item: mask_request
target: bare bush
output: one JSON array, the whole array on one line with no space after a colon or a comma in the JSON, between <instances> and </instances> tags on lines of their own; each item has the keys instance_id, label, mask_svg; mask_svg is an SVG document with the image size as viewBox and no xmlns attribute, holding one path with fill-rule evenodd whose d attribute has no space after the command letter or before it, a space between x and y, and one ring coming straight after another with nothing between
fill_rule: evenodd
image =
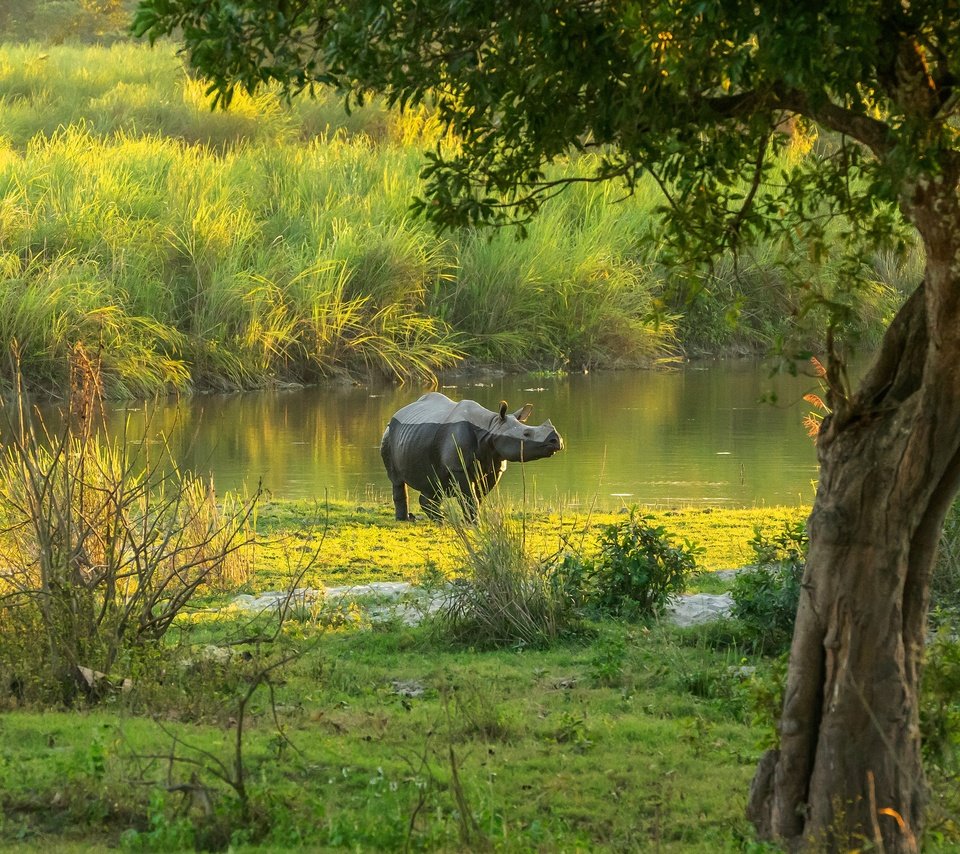
<instances>
[{"instance_id":1,"label":"bare bush","mask_svg":"<svg viewBox=\"0 0 960 854\"><path fill-rule=\"evenodd\" d=\"M0 666L20 691L45 699L71 703L80 692L95 697L110 685L114 669L122 660L160 641L199 589L241 581L252 560L252 515L255 499L235 503L225 514L217 507L210 484L179 471L164 444L129 441L125 428L118 437L93 427L99 403L98 367L77 347L73 356L69 412L64 428L52 434L39 417L32 414L19 387L13 405L6 404L12 433L0 459Z\"/></svg>"}]
</instances>

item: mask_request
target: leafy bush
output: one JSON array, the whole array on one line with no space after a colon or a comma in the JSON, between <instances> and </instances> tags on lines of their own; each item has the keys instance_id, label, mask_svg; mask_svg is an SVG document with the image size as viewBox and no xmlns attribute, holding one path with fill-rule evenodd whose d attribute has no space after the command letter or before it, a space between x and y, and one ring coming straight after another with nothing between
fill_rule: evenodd
<instances>
[{"instance_id":1,"label":"leafy bush","mask_svg":"<svg viewBox=\"0 0 960 854\"><path fill-rule=\"evenodd\" d=\"M941 612L947 611L960 612L960 501L953 504L946 517L940 541L937 561L931 583L931 604L934 609Z\"/></svg>"},{"instance_id":2,"label":"leafy bush","mask_svg":"<svg viewBox=\"0 0 960 854\"><path fill-rule=\"evenodd\" d=\"M756 555L755 567L737 574L731 593L734 603L732 615L740 624L742 629L741 640L757 652L771 654L781 652L788 648L792 637L808 545L808 539L804 522L785 525L783 530L769 538L758 529L750 543Z\"/></svg>"},{"instance_id":3,"label":"leafy bush","mask_svg":"<svg viewBox=\"0 0 960 854\"><path fill-rule=\"evenodd\" d=\"M626 521L604 526L598 538L599 553L589 560L568 554L556 569L554 583L582 608L599 616L612 616L633 620L661 615L670 601L685 592L688 578L697 572L696 558L703 550L686 540L680 545L674 544L664 528L651 525L650 520L633 509Z\"/></svg>"},{"instance_id":4,"label":"leafy bush","mask_svg":"<svg viewBox=\"0 0 960 854\"><path fill-rule=\"evenodd\" d=\"M927 648L922 681L920 711L920 726L924 756L929 761L952 766L952 770L956 770L956 763L960 756L957 746L960 742L960 643L949 626L943 626L933 638Z\"/></svg>"}]
</instances>

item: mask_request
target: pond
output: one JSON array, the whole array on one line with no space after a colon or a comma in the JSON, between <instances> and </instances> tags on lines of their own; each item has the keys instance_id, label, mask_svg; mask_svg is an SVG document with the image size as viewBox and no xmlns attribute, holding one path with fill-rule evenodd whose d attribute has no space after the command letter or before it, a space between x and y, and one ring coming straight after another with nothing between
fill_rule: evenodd
<instances>
[{"instance_id":1,"label":"pond","mask_svg":"<svg viewBox=\"0 0 960 854\"><path fill-rule=\"evenodd\" d=\"M531 424L550 418L564 438L566 450L549 459L509 467L499 487L508 497L603 509L636 503L647 505L705 504L744 506L811 504L817 472L815 448L801 421L811 408L802 395L820 388L813 377L769 376L769 369L756 361L735 360L694 364L677 369L561 375L489 375L447 380L441 389L453 399L472 398L493 409L505 398L513 411L527 401L535 404ZM427 389L410 386L377 387L344 385L204 396L114 410L110 419L130 418L129 435L142 436L144 418L149 418L149 435L165 434L183 468L212 475L218 491L256 488L258 482L276 498L389 499L389 485L379 455L379 440L391 414ZM777 403L760 400L775 391Z\"/></svg>"}]
</instances>

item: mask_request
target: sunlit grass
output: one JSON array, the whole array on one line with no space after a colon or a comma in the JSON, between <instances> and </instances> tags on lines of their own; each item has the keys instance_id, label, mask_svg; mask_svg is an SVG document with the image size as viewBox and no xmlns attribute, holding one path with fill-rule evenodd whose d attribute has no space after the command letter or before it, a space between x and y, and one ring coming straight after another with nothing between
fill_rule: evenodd
<instances>
[{"instance_id":1,"label":"sunlit grass","mask_svg":"<svg viewBox=\"0 0 960 854\"><path fill-rule=\"evenodd\" d=\"M677 298L678 272L662 268L657 222L660 191L644 181L625 199L615 184L577 185L545 207L522 242L509 233L458 232L440 239L409 212L410 199L421 192L422 150L442 142L436 118L427 108L393 113L377 101L347 115L332 91L285 104L274 91L238 95L229 111L211 112L205 83L188 75L171 45L117 44L109 48L24 45L0 46L0 266L7 295L0 305L0 346L19 340L32 383L49 391L61 385L65 341L103 349L108 394L140 397L161 391L227 390L366 373L428 380L460 359L548 369L643 366L686 350L755 349L779 340L805 316L783 272L783 250L768 244L750 249L736 264L724 257L684 288L691 300ZM874 286L861 296L860 322L869 335L881 329L918 273L915 255L876 258ZM787 266L829 296L836 288L829 268L816 272L799 256ZM587 174L596 166L592 154L551 166L550 176Z\"/></svg>"},{"instance_id":2,"label":"sunlit grass","mask_svg":"<svg viewBox=\"0 0 960 854\"><path fill-rule=\"evenodd\" d=\"M263 504L259 512L260 535L254 584L258 590L280 589L299 565L292 557L317 553L317 560L303 580L306 586L335 586L383 581L405 581L416 583L432 568L451 576L459 570L456 532L448 526L426 521L411 523L394 521L392 506L386 498L380 502L339 502L273 501ZM742 509L684 508L651 508L648 512L654 525L661 525L677 540L689 539L706 549L698 562L707 570L739 568L752 563L754 555L748 544L758 526L766 532L781 530L784 523L806 519L809 507L777 507ZM524 513L520 508L507 508L508 515L522 522L527 550L536 560L567 552L589 555L595 551L597 534L602 527L624 520L622 513L573 513L542 510Z\"/></svg>"}]
</instances>

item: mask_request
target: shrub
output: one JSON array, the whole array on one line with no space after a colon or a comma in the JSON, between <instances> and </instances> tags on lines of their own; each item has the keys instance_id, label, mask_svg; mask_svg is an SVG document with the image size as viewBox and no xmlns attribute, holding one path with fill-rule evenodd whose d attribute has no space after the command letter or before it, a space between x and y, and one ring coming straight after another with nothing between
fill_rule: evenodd
<instances>
[{"instance_id":1,"label":"shrub","mask_svg":"<svg viewBox=\"0 0 960 854\"><path fill-rule=\"evenodd\" d=\"M920 713L920 726L924 756L928 761L951 767L955 772L958 755L957 745L960 741L960 643L949 626L943 626L931 639L927 647L922 682Z\"/></svg>"},{"instance_id":2,"label":"shrub","mask_svg":"<svg viewBox=\"0 0 960 854\"><path fill-rule=\"evenodd\" d=\"M661 615L671 600L685 592L688 578L697 572L696 558L703 550L686 540L680 545L674 544L664 528L651 525L649 519L633 509L628 520L603 527L598 539L599 553L590 560L567 555L557 569L555 584L566 591L570 598L588 611L600 616L613 616L632 620Z\"/></svg>"},{"instance_id":3,"label":"shrub","mask_svg":"<svg viewBox=\"0 0 960 854\"><path fill-rule=\"evenodd\" d=\"M0 461L0 671L11 675L21 695L68 703L82 693L94 698L118 683L112 679L114 668L154 648L200 588L242 576L253 537L249 526L254 502L234 507L228 519L212 504L210 488L179 472L164 452L145 457L145 444L93 430L100 385L97 368L79 347L74 354L69 412L64 429L54 436L31 422L22 393L18 393L10 438Z\"/></svg>"},{"instance_id":4,"label":"shrub","mask_svg":"<svg viewBox=\"0 0 960 854\"><path fill-rule=\"evenodd\" d=\"M479 648L518 647L545 647L576 630L576 611L571 600L552 583L552 566L550 562L535 559L527 552L522 523L508 518L503 509L491 503L481 506L475 525L467 522L454 503L449 502L447 517L456 534L463 561L463 575L450 586L434 619L434 626L440 635L457 643Z\"/></svg>"},{"instance_id":5,"label":"shrub","mask_svg":"<svg viewBox=\"0 0 960 854\"><path fill-rule=\"evenodd\" d=\"M938 556L931 583L931 604L934 610L960 612L960 501L953 504L946 517L939 545Z\"/></svg>"},{"instance_id":6,"label":"shrub","mask_svg":"<svg viewBox=\"0 0 960 854\"><path fill-rule=\"evenodd\" d=\"M782 531L768 538L758 528L750 544L756 556L755 567L737 574L731 592L734 602L732 615L742 626L741 640L757 652L773 654L788 649L792 637L808 545L808 539L804 522L785 525Z\"/></svg>"}]
</instances>

